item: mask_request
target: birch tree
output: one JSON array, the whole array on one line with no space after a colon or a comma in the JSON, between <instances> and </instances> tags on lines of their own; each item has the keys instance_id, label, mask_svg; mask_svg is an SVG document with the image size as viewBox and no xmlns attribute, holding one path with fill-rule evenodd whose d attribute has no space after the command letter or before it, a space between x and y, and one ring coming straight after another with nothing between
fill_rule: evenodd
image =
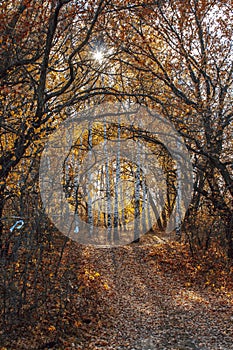
<instances>
[{"instance_id":1,"label":"birch tree","mask_svg":"<svg viewBox=\"0 0 233 350\"><path fill-rule=\"evenodd\" d=\"M232 151L228 151L232 145L229 136L232 131L232 79L233 65L232 60L233 14L231 1L191 0L186 2L169 0L154 2L138 2L132 6L122 6L120 11L114 15L118 20L119 25L114 33L108 34L117 47L121 56L119 60L123 71L128 71L126 81L131 83L127 85L127 91L123 90L131 96L152 107L173 123L184 139L192 157L196 178L194 198L188 214L194 217L197 213L200 201L208 201L213 212L219 212L224 223L229 257L233 257L232 223L232 197L233 193L232 174Z\"/></svg>"}]
</instances>

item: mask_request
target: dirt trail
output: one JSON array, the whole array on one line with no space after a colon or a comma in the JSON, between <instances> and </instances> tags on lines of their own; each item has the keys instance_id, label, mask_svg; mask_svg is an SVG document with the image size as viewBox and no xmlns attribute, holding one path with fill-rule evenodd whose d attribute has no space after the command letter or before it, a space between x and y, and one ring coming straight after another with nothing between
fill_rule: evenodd
<instances>
[{"instance_id":1,"label":"dirt trail","mask_svg":"<svg viewBox=\"0 0 233 350\"><path fill-rule=\"evenodd\" d=\"M135 350L165 350L169 349L178 350L233 350L233 314L232 303L221 295L217 296L205 289L186 285L183 279L179 279L166 264L158 263L150 254L150 247L142 247L137 244L126 247L111 249L96 249L88 248L88 260L100 274L107 278L113 292L109 297L99 302L98 310L110 310L96 326L90 325L82 342L76 349Z\"/></svg>"}]
</instances>

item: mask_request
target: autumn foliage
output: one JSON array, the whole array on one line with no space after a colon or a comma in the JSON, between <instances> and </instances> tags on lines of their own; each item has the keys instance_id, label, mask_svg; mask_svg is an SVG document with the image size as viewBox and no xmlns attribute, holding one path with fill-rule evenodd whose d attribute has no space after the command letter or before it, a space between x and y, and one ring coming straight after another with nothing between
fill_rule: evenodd
<instances>
[{"instance_id":1,"label":"autumn foliage","mask_svg":"<svg viewBox=\"0 0 233 350\"><path fill-rule=\"evenodd\" d=\"M230 309L232 305L233 218L232 213L233 178L232 155L232 102L233 64L232 59L233 13L231 0L198 0L178 1L70 0L0 0L0 278L0 349L106 349L111 342L114 349L131 349L126 339L128 335L121 312L132 328L134 323L146 331L140 323L142 319L149 329L145 315L150 315L150 307L154 319L165 317L172 329L176 329L172 307L177 313L207 307L211 321L214 325L213 307L226 308L226 320L218 325L230 324ZM117 117L114 124L92 121L92 126L79 135L64 164L64 191L67 201L85 223L109 229L117 241L120 232L127 234L127 224L141 214L148 203L153 209L146 211L145 221L151 231L139 239L135 234L135 242L118 248L97 248L81 245L69 239L59 232L45 213L40 193L39 178L40 159L47 140L67 120L78 116L88 108L94 108L106 102L121 104L126 109L136 103L156 112L175 127L188 150L193 169L193 196L180 229L168 234L165 229L178 197L178 171L170 153L156 138L157 130L145 131L138 125L125 126ZM156 156L166 182L165 200L159 216L149 225L159 205L153 201L138 160L115 159L110 165L107 160L101 170L86 173L84 190L77 186L78 168L88 154L94 154L94 147L120 137L145 146ZM107 211L97 212L91 202L89 188L107 203ZM117 207L125 203L125 210L110 212L111 198ZM156 348L170 348L161 335ZM118 182L122 185L122 193L116 197ZM132 302L141 317L133 314ZM106 337L105 328L112 334ZM123 310L128 309L129 320ZM229 331L220 335L225 339ZM154 301L157 290L159 297Z\"/></svg>"}]
</instances>

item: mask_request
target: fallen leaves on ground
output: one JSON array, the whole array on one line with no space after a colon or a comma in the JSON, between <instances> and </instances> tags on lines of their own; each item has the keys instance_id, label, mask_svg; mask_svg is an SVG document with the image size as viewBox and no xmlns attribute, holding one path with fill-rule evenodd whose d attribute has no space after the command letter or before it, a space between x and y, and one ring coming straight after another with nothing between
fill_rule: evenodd
<instances>
[{"instance_id":1,"label":"fallen leaves on ground","mask_svg":"<svg viewBox=\"0 0 233 350\"><path fill-rule=\"evenodd\" d=\"M59 285L60 289L64 288L63 293L58 293L55 285L54 293L47 302L47 308L51 308L43 319L43 302L37 312L41 317L29 327L24 328L20 324L18 329L13 328L10 337L5 334L1 335L6 349L58 349L95 350L99 349L112 350L147 350L161 349L184 350L188 349L205 350L233 350L232 338L233 334L233 285L232 281L233 271L231 266L217 248L192 258L187 246L179 243L153 244L132 244L124 247L110 248L82 247L74 243L67 246L61 262L62 274L68 276L70 289L67 291L67 284ZM61 312L55 309L61 307ZM57 295L61 296L59 301Z\"/></svg>"}]
</instances>

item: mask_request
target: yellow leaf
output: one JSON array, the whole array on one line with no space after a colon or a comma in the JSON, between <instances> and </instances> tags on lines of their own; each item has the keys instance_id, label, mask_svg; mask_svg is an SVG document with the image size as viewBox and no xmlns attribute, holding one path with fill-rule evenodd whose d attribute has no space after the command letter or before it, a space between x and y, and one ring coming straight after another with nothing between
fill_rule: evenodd
<instances>
[{"instance_id":1,"label":"yellow leaf","mask_svg":"<svg viewBox=\"0 0 233 350\"><path fill-rule=\"evenodd\" d=\"M82 324L82 322L80 321L75 321L75 327L77 327L77 328L81 326Z\"/></svg>"},{"instance_id":2,"label":"yellow leaf","mask_svg":"<svg viewBox=\"0 0 233 350\"><path fill-rule=\"evenodd\" d=\"M107 283L103 283L105 284L103 286L105 290L109 290L110 288Z\"/></svg>"},{"instance_id":3,"label":"yellow leaf","mask_svg":"<svg viewBox=\"0 0 233 350\"><path fill-rule=\"evenodd\" d=\"M56 330L55 326L51 325L48 327L48 329L50 332L54 332Z\"/></svg>"}]
</instances>

